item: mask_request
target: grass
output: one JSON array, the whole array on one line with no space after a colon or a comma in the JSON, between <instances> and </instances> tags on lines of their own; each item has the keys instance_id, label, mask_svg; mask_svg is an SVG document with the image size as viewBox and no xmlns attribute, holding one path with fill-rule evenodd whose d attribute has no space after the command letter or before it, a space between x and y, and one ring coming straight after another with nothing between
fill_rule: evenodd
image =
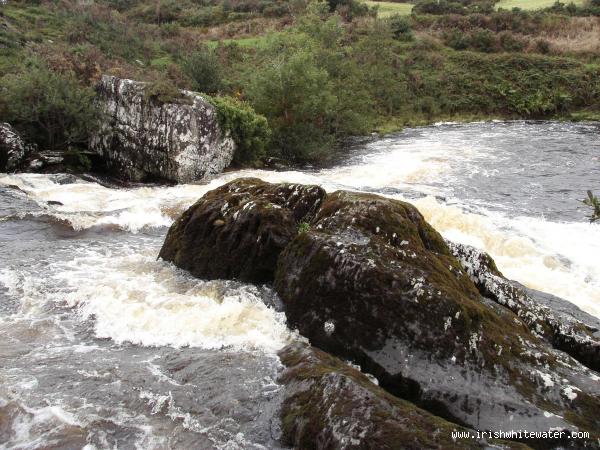
<instances>
[{"instance_id":1,"label":"grass","mask_svg":"<svg viewBox=\"0 0 600 450\"><path fill-rule=\"evenodd\" d=\"M553 6L557 0L500 0L496 5L497 9L501 8L505 9L510 10L514 8L519 8L525 10L536 10L545 8ZM583 5L583 0L571 0L577 5ZM572 1L570 0L562 2L566 3L570 3Z\"/></svg>"},{"instance_id":2,"label":"grass","mask_svg":"<svg viewBox=\"0 0 600 450\"><path fill-rule=\"evenodd\" d=\"M363 2L370 7L379 7L378 13L378 17L382 18L389 17L393 15L410 15L413 7L413 5L408 3L401 3L381 1L375 1L367 0Z\"/></svg>"},{"instance_id":3,"label":"grass","mask_svg":"<svg viewBox=\"0 0 600 450\"><path fill-rule=\"evenodd\" d=\"M231 44L235 43L241 47L248 48L258 48L262 46L265 42L267 36L256 36L258 37L253 37L234 39L226 39L219 41L215 40L206 42L209 48L216 48L221 41L224 44Z\"/></svg>"}]
</instances>

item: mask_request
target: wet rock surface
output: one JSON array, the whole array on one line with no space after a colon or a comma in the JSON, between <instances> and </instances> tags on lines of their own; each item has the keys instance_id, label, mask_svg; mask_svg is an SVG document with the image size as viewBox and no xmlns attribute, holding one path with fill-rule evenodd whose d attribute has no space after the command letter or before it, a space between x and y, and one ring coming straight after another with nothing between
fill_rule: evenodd
<instances>
[{"instance_id":1,"label":"wet rock surface","mask_svg":"<svg viewBox=\"0 0 600 450\"><path fill-rule=\"evenodd\" d=\"M193 92L182 91L183 101L168 103L160 103L146 96L144 83L104 75L98 90L99 101L105 116L99 131L91 138L90 149L101 155L110 171L129 180L136 181L163 180L177 182L189 182L203 179L209 175L219 173L231 163L235 148L234 140L219 127L215 107Z\"/></svg>"},{"instance_id":2,"label":"wet rock surface","mask_svg":"<svg viewBox=\"0 0 600 450\"><path fill-rule=\"evenodd\" d=\"M306 232L296 237L280 256L274 285L282 299L289 322L321 349L359 364L363 370L375 375L386 390L452 421L480 429L511 430L517 423L520 428L535 431L552 429L587 429L598 432L598 425L589 419L600 402L600 390L593 373L563 353L555 350L530 330L525 322L510 310L482 296L438 233L429 226L417 210L409 204L372 195L339 191L328 195Z\"/></svg>"},{"instance_id":3,"label":"wet rock surface","mask_svg":"<svg viewBox=\"0 0 600 450\"><path fill-rule=\"evenodd\" d=\"M595 417L600 404L600 376L561 350L556 339L568 335L557 316L542 315L524 299L517 308L501 296L517 292L517 287L500 283L503 279L491 260L482 264L505 291L480 281L480 275L470 270L467 261L479 261L480 255L466 256L451 248L411 204L368 194L340 191L326 195L315 186L273 185L256 180L240 179L206 194L172 226L160 256L201 277L233 277L251 281L270 281L274 270L274 286L281 299L289 323L319 348L355 364L377 377L383 390L456 424L482 430L507 431L516 430L541 431L555 430L588 431L592 438L578 441L570 439L526 441L533 448L597 448L600 425ZM578 338L594 339L592 329L568 325ZM266 204L287 205L291 197L303 207L297 213L294 205L275 209ZM571 352L585 363L585 353ZM583 348L596 348L587 341ZM264 251L262 242L272 242ZM269 256L262 261L261 252Z\"/></svg>"},{"instance_id":4,"label":"wet rock surface","mask_svg":"<svg viewBox=\"0 0 600 450\"><path fill-rule=\"evenodd\" d=\"M469 430L446 421L423 410L411 403L393 396L373 383L367 376L339 359L306 344L296 343L287 346L278 353L286 368L280 379L285 387L281 414L284 444L294 448L335 449L423 449L530 448L522 444L503 442L492 442L481 439L453 438L452 432L465 432Z\"/></svg>"},{"instance_id":5,"label":"wet rock surface","mask_svg":"<svg viewBox=\"0 0 600 450\"><path fill-rule=\"evenodd\" d=\"M159 257L189 271L197 277L210 279L229 278L258 283L272 281L279 254L297 234L301 223L310 219L326 195L321 187L290 184L272 185L257 179L240 179L209 192L183 214L171 227L160 252Z\"/></svg>"},{"instance_id":6,"label":"wet rock surface","mask_svg":"<svg viewBox=\"0 0 600 450\"><path fill-rule=\"evenodd\" d=\"M480 291L482 295L508 308L527 324L532 333L547 341L554 347L567 353L588 367L596 371L600 371L600 321L581 310L571 303L545 293L529 289L515 282L508 280L500 273L491 257L475 248L470 246L448 242L449 247Z\"/></svg>"}]
</instances>

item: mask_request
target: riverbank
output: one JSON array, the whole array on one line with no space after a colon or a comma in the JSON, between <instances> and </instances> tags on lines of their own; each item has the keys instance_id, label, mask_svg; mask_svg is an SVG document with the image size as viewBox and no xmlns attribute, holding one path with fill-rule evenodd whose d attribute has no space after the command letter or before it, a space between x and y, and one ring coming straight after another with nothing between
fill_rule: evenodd
<instances>
[{"instance_id":1,"label":"riverbank","mask_svg":"<svg viewBox=\"0 0 600 450\"><path fill-rule=\"evenodd\" d=\"M267 17L258 11L229 17L208 6L207 16L223 22L212 29L191 22L184 4L157 20L146 2L118 6L103 2L69 7L51 4L30 5L12 1L2 6L0 60L0 117L42 150L63 151L69 148L85 152L98 117L92 109L94 88L104 74L147 82L151 97L163 101L173 100L183 88L222 98L224 103L235 106L237 118L252 110L267 119L271 139L261 139L259 152L250 152L245 163L250 166L264 154L291 163L316 163L327 158L337 142L351 136L389 132L407 126L443 121L462 121L501 118L538 119L558 118L597 119L600 109L600 50L589 43L597 41L600 25L596 16L572 17L561 11L527 12L517 11L453 14L416 14L377 19L364 7L327 10L321 5L305 5L292 13L282 10ZM255 137L244 134L252 128L252 120L236 130L240 142L255 142ZM37 104L53 114L42 114ZM60 96L47 95L51 90Z\"/></svg>"},{"instance_id":2,"label":"riverbank","mask_svg":"<svg viewBox=\"0 0 600 450\"><path fill-rule=\"evenodd\" d=\"M476 122L489 122L523 120L523 118L497 115L475 115L444 115L433 117L424 117L420 118L410 117L397 117L382 119L376 122L373 132L382 137L388 134L399 132L406 128L425 126L432 125L438 123L457 123L466 124ZM580 122L600 122L600 111L591 111L584 110L571 112L567 115L560 115L542 119L542 121L550 121L571 122L575 123ZM536 119L528 119L532 121L536 121Z\"/></svg>"}]
</instances>

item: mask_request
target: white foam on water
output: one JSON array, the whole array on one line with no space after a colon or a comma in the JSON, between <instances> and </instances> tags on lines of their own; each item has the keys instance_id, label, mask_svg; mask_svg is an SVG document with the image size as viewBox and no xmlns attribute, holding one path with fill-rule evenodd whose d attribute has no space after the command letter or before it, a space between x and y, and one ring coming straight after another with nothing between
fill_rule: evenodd
<instances>
[{"instance_id":1,"label":"white foam on water","mask_svg":"<svg viewBox=\"0 0 600 450\"><path fill-rule=\"evenodd\" d=\"M110 225L134 232L150 227L165 227L206 192L238 177L256 177L271 182L286 182L321 185L328 191L339 189L381 189L389 187L405 189L427 194L448 195L454 178L493 173L493 160L504 160L507 156L494 150L493 141L502 133L502 129L485 131L490 135L480 135L476 144L470 145L461 133L434 134L427 131L419 132L417 138L386 138L368 145L366 154L355 156L345 165L313 172L248 170L224 173L205 185L181 185L170 187L144 187L129 189L111 189L85 181L62 185L55 182L47 175L21 174L0 177L0 183L17 185L57 217L68 221L77 229ZM596 263L600 250L600 227L583 222L552 222L539 217L523 217L513 218L483 209L478 213L466 212L466 208L446 204L428 197L420 200L409 200L419 208L429 222L448 239L472 245L489 253L506 276L533 288L553 294L571 301L586 311L600 317L600 264ZM237 308L237 300L222 301L223 310ZM142 316L151 321L151 304L146 304ZM117 336L117 331L99 326L100 331ZM48 200L58 200L64 205L46 206ZM181 342L195 339L181 335ZM110 294L110 287L106 287L106 297ZM152 341L150 334L142 339ZM138 330L140 337L144 330Z\"/></svg>"},{"instance_id":2,"label":"white foam on water","mask_svg":"<svg viewBox=\"0 0 600 450\"><path fill-rule=\"evenodd\" d=\"M284 313L276 311L262 301L259 289L251 285L221 281L207 281L197 280L168 263L156 260L156 247L145 252L133 250L130 255L108 257L101 252L92 251L69 262L55 277L65 282L69 286L67 293L56 298L77 307L83 319L93 318L96 336L103 338L110 338L119 343L128 342L149 346L168 345L178 347L189 346L213 349L227 347L275 352L290 341L292 334L287 328Z\"/></svg>"},{"instance_id":3,"label":"white foam on water","mask_svg":"<svg viewBox=\"0 0 600 450\"><path fill-rule=\"evenodd\" d=\"M165 227L170 225L174 217L178 216L183 210L206 192L217 186L183 185L164 187L159 186L116 189L108 188L95 183L81 180L67 184L58 184L51 176L35 174L19 174L0 177L0 184L17 186L43 207L43 213L51 214L59 220L68 222L76 231L99 226L114 226L132 232L137 232L145 228ZM50 201L63 203L61 205L46 205Z\"/></svg>"},{"instance_id":4,"label":"white foam on water","mask_svg":"<svg viewBox=\"0 0 600 450\"><path fill-rule=\"evenodd\" d=\"M540 218L522 217L511 219L497 213L489 212L485 215L465 212L461 207L444 205L430 196L414 202L429 223L445 237L450 240L474 246L487 252L492 256L501 272L510 279L518 281L531 288L547 292L570 301L592 315L600 318L600 265L597 260L600 253L600 226L582 222L550 222Z\"/></svg>"},{"instance_id":5,"label":"white foam on water","mask_svg":"<svg viewBox=\"0 0 600 450\"><path fill-rule=\"evenodd\" d=\"M81 425L74 415L66 411L59 406L49 406L38 408L30 408L14 403L15 407L12 420L13 421L9 421L12 431L9 440L1 445L0 448L12 449L33 448L42 448L46 446L48 442L48 436L52 442L52 435L55 433L59 434L63 429L78 429ZM9 402L3 401L1 407L5 407Z\"/></svg>"},{"instance_id":6,"label":"white foam on water","mask_svg":"<svg viewBox=\"0 0 600 450\"><path fill-rule=\"evenodd\" d=\"M24 273L24 271L14 268L4 268L0 270L0 284L6 288L8 295L13 297L19 299L19 309L18 313L21 319L27 317L34 317L39 313L44 304L40 299L44 298L46 289L39 281L39 279L30 276ZM9 318L0 318L0 321L5 320L9 320Z\"/></svg>"},{"instance_id":7,"label":"white foam on water","mask_svg":"<svg viewBox=\"0 0 600 450\"><path fill-rule=\"evenodd\" d=\"M0 409L6 409L2 413L6 414L6 424L12 430L7 434L8 440L0 444L1 449L12 450L51 448L57 443L68 442L71 448L82 448L82 450L97 450L96 445L84 442L94 438L102 443L100 448L113 448L105 437L106 431L96 428L95 422L107 420L89 411L89 405L85 405L87 412L77 411L69 412L60 404L56 404L39 407L30 407L22 404L18 398L9 400L0 396ZM167 437L155 434L152 426L148 425L148 419L143 415L133 415L117 407L113 415L108 420L116 425L134 429L137 436L133 447L140 450L147 449L158 449L167 448ZM81 447L73 447L74 443L81 441Z\"/></svg>"}]
</instances>

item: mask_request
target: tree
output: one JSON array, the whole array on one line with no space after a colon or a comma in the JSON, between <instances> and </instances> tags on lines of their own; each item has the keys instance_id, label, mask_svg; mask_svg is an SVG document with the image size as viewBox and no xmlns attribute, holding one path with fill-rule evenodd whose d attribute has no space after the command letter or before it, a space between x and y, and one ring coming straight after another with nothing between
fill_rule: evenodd
<instances>
[{"instance_id":1,"label":"tree","mask_svg":"<svg viewBox=\"0 0 600 450\"><path fill-rule=\"evenodd\" d=\"M247 97L257 112L266 116L273 131L272 150L288 160L304 162L317 162L331 157L334 143L347 135L362 134L372 130L374 110L370 94L369 82L365 82L364 70L352 56L352 41L338 14L331 16L322 13L326 3L311 3L307 9L307 14L299 20L296 26L283 33L276 33L271 36L259 54L261 63L254 67L248 75Z\"/></svg>"},{"instance_id":2,"label":"tree","mask_svg":"<svg viewBox=\"0 0 600 450\"><path fill-rule=\"evenodd\" d=\"M212 94L218 92L222 87L222 68L216 55L210 50L206 48L202 48L186 57L182 64L184 72L192 79L192 88L197 91Z\"/></svg>"},{"instance_id":3,"label":"tree","mask_svg":"<svg viewBox=\"0 0 600 450\"><path fill-rule=\"evenodd\" d=\"M94 101L95 95L92 89L80 85L73 75L53 73L42 63L36 60L29 63L26 72L6 76L0 82L0 110L5 121L10 123L31 142L35 142L40 148L59 149L74 145L86 146L91 129L97 126L98 112Z\"/></svg>"},{"instance_id":4,"label":"tree","mask_svg":"<svg viewBox=\"0 0 600 450\"><path fill-rule=\"evenodd\" d=\"M257 112L266 116L273 131L272 142L277 152L286 158L297 161L312 161L322 158L332 146L334 139L332 128L335 117L338 100L334 92L334 86L327 71L319 66L313 42L301 35L281 35L270 41L266 50L265 63L261 68L254 71L248 91L248 96L254 108Z\"/></svg>"}]
</instances>

